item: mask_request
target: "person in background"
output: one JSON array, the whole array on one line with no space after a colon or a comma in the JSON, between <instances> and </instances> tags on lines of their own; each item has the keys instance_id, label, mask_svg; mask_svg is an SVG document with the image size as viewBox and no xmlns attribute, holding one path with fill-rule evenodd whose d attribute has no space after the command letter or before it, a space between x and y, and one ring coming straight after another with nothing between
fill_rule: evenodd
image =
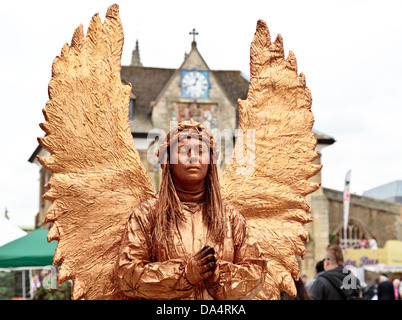
<instances>
[{"instance_id":1,"label":"person in background","mask_svg":"<svg viewBox=\"0 0 402 320\"><path fill-rule=\"evenodd\" d=\"M402 283L400 278L399 292L400 300L402 300Z\"/></svg>"},{"instance_id":2,"label":"person in background","mask_svg":"<svg viewBox=\"0 0 402 320\"><path fill-rule=\"evenodd\" d=\"M311 299L307 291L303 282L302 278L300 277L298 281L294 280L297 292L297 293L296 297L293 297L289 295L289 294L285 292L281 292L280 298L282 299L280 300L311 300Z\"/></svg>"},{"instance_id":3,"label":"person in background","mask_svg":"<svg viewBox=\"0 0 402 320\"><path fill-rule=\"evenodd\" d=\"M305 284L306 290L309 292L311 288L311 287L318 276L323 272L324 272L324 260L325 259L321 260L316 263L316 268L315 266L316 273L313 279L312 279Z\"/></svg>"},{"instance_id":4,"label":"person in background","mask_svg":"<svg viewBox=\"0 0 402 320\"><path fill-rule=\"evenodd\" d=\"M391 282L389 281L387 276L385 275L381 275L379 279L378 290L377 294L378 296L378 300L395 300L394 288Z\"/></svg>"},{"instance_id":5,"label":"person in background","mask_svg":"<svg viewBox=\"0 0 402 320\"><path fill-rule=\"evenodd\" d=\"M400 280L396 278L395 278L392 283L394 288L394 292L395 300L402 300L402 296L401 298L399 287L400 289Z\"/></svg>"},{"instance_id":6,"label":"person in background","mask_svg":"<svg viewBox=\"0 0 402 320\"><path fill-rule=\"evenodd\" d=\"M377 242L375 237L371 237L369 240L369 246L371 250L377 250L378 248Z\"/></svg>"},{"instance_id":7,"label":"person in background","mask_svg":"<svg viewBox=\"0 0 402 320\"><path fill-rule=\"evenodd\" d=\"M360 238L359 243L358 245L360 249L364 249L368 248L368 242L364 235L363 235L361 239Z\"/></svg>"},{"instance_id":8,"label":"person in background","mask_svg":"<svg viewBox=\"0 0 402 320\"><path fill-rule=\"evenodd\" d=\"M312 299L317 300L344 300L359 299L361 296L361 291L359 279L353 275L350 270L344 269L344 260L341 248L334 244L329 244L326 250L324 261L324 269L325 271L318 275L311 287L309 292Z\"/></svg>"}]
</instances>

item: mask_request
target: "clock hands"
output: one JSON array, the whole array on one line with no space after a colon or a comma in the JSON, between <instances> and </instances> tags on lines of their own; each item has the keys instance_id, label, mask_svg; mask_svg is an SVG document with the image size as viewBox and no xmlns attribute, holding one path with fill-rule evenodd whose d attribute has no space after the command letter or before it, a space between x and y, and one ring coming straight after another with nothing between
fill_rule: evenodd
<instances>
[{"instance_id":1,"label":"clock hands","mask_svg":"<svg viewBox=\"0 0 402 320\"><path fill-rule=\"evenodd\" d=\"M206 77L204 75L197 71L190 71L184 76L181 84L184 91L190 97L195 98L199 98L205 95L206 90L208 90L208 81Z\"/></svg>"}]
</instances>

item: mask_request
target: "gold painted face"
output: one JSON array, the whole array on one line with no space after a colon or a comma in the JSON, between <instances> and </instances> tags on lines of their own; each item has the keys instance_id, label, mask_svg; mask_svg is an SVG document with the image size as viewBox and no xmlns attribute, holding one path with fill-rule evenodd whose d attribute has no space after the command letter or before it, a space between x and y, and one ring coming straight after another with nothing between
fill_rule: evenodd
<instances>
[{"instance_id":1,"label":"gold painted face","mask_svg":"<svg viewBox=\"0 0 402 320\"><path fill-rule=\"evenodd\" d=\"M209 164L210 160L209 149L206 143L197 139L192 138L188 139L182 140L177 143L177 153L174 146L171 152L170 166L172 178L176 187L185 190L192 191L203 186L205 177L208 171Z\"/></svg>"}]
</instances>

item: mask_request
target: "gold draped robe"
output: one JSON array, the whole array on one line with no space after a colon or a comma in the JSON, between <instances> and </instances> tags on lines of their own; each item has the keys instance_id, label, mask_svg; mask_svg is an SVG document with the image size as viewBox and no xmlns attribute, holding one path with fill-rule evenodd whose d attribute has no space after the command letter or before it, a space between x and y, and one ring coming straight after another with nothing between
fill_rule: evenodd
<instances>
[{"instance_id":1,"label":"gold draped robe","mask_svg":"<svg viewBox=\"0 0 402 320\"><path fill-rule=\"evenodd\" d=\"M252 299L260 290L264 282L266 267L266 262L259 245L248 233L245 218L231 206L223 204L227 225L225 239L223 245L216 244L213 239L208 233L207 227L203 220L202 208L204 200L203 194L187 194L176 191L182 203L185 220L179 222L178 231L172 233L169 243L169 248L176 248L167 252L160 252L158 261L153 261L151 236L152 232L152 215L155 215L156 198L147 201L134 210L127 222L126 229L122 240L120 252L116 267L117 276L120 288L127 296L138 299L149 299L153 300L168 299L223 300ZM186 278L185 271L187 263L205 244L215 248L219 278L213 285L207 285L205 281L192 286Z\"/></svg>"}]
</instances>

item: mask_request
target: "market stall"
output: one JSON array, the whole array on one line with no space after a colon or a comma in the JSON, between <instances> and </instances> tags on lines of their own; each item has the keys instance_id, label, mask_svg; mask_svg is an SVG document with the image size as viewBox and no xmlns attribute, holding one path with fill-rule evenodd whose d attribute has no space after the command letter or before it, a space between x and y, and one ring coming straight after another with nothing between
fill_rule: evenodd
<instances>
[{"instance_id":1,"label":"market stall","mask_svg":"<svg viewBox=\"0 0 402 320\"><path fill-rule=\"evenodd\" d=\"M357 273L361 275L363 281L368 285L373 285L381 274L386 274L392 278L396 277L400 278L402 275L402 241L392 240L388 240L383 248L374 249L351 249L343 251L345 263L345 265L356 267Z\"/></svg>"},{"instance_id":2,"label":"market stall","mask_svg":"<svg viewBox=\"0 0 402 320\"><path fill-rule=\"evenodd\" d=\"M8 272L13 271L22 271L22 298L26 298L26 273L28 272L30 288L30 298L33 298L32 277L32 270L44 270L44 268L50 271L57 242L55 241L48 243L47 238L48 231L43 229L36 229L30 233L6 244L0 247L0 270Z\"/></svg>"}]
</instances>

